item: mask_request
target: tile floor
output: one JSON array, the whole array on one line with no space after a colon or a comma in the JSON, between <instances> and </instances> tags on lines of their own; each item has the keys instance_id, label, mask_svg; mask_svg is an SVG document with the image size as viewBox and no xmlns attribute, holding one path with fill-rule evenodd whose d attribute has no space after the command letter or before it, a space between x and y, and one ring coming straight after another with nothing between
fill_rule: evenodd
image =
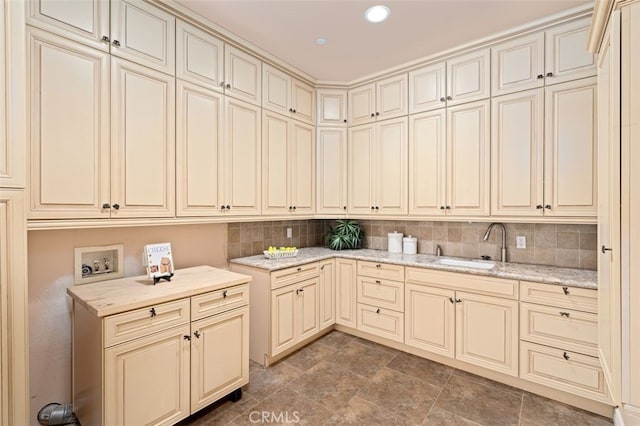
<instances>
[{"instance_id":1,"label":"tile floor","mask_svg":"<svg viewBox=\"0 0 640 426\"><path fill-rule=\"evenodd\" d=\"M612 425L611 420L502 384L343 333L334 331L267 369L252 361L250 367L250 382L243 390L243 398L235 403L223 400L182 422L181 426L275 424L340 425L346 424L373 425L516 425L524 426L541 425Z\"/></svg>"}]
</instances>

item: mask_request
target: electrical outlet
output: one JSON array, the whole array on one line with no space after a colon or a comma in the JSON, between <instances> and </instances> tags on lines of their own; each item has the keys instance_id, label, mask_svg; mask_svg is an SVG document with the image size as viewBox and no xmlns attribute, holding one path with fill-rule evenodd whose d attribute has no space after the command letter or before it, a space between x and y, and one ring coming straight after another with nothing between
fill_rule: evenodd
<instances>
[{"instance_id":1,"label":"electrical outlet","mask_svg":"<svg viewBox=\"0 0 640 426\"><path fill-rule=\"evenodd\" d=\"M292 238L292 228L287 228L286 233L287 238Z\"/></svg>"},{"instance_id":2,"label":"electrical outlet","mask_svg":"<svg viewBox=\"0 0 640 426\"><path fill-rule=\"evenodd\" d=\"M521 249L525 249L526 247L526 237L524 236L516 236L516 248Z\"/></svg>"}]
</instances>

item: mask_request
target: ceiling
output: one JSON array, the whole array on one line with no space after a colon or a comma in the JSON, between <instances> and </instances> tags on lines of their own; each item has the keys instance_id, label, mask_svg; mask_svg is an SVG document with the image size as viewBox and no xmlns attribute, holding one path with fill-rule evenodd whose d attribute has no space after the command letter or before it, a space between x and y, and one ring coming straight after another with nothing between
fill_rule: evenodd
<instances>
[{"instance_id":1,"label":"ceiling","mask_svg":"<svg viewBox=\"0 0 640 426\"><path fill-rule=\"evenodd\" d=\"M334 0L176 0L176 1L222 27L321 81L348 82L408 62L513 28L552 14L586 4L593 4L593 0L359 0L338 1ZM365 9L375 4L384 4L390 7L391 15L385 22L378 24L367 23L363 17ZM322 46L317 45L316 40L321 37L328 41Z\"/></svg>"}]
</instances>

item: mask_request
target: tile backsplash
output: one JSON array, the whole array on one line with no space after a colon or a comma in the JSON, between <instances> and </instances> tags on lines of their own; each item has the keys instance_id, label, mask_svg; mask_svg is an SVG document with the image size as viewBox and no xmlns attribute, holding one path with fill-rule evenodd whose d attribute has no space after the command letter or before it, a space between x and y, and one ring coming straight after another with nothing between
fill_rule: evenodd
<instances>
[{"instance_id":1,"label":"tile backsplash","mask_svg":"<svg viewBox=\"0 0 640 426\"><path fill-rule=\"evenodd\" d=\"M507 261L512 262L549 265L593 270L597 268L597 225L505 223L507 252ZM388 244L387 234L395 231L418 237L418 253L434 254L436 245L441 245L443 255L471 258L478 258L483 255L487 255L496 260L500 260L501 229L495 226L487 243L481 240L490 223L410 221L383 221L359 220L367 239L367 247L372 249L387 250ZM522 249L516 248L516 236L524 236L526 240L526 248Z\"/></svg>"},{"instance_id":2,"label":"tile backsplash","mask_svg":"<svg viewBox=\"0 0 640 426\"><path fill-rule=\"evenodd\" d=\"M538 264L596 270L597 266L597 225L505 223L507 250L507 261L532 264ZM364 246L371 249L388 250L388 233L395 231L418 237L418 253L434 254L436 245L441 245L443 255L471 258L478 258L483 255L487 255L496 260L500 259L501 228L493 228L488 242L483 242L482 238L489 224L488 222L477 223L428 221L404 221L358 220L365 232L366 238ZM272 221L228 224L228 259L259 254L269 246L286 246L307 247L324 245L324 237L328 224L334 222L326 220ZM516 248L516 236L524 236L526 240L526 248L522 249ZM292 238L286 238L287 227L292 229Z\"/></svg>"}]
</instances>

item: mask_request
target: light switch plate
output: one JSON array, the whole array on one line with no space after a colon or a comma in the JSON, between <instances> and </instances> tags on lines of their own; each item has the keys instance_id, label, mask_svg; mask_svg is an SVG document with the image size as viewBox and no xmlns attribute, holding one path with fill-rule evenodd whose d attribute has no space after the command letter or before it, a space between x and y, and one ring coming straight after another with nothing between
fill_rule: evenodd
<instances>
[{"instance_id":1,"label":"light switch plate","mask_svg":"<svg viewBox=\"0 0 640 426\"><path fill-rule=\"evenodd\" d=\"M292 238L292 228L287 228L286 231L287 238Z\"/></svg>"},{"instance_id":2,"label":"light switch plate","mask_svg":"<svg viewBox=\"0 0 640 426\"><path fill-rule=\"evenodd\" d=\"M525 249L526 247L526 237L524 236L516 236L516 248L521 249Z\"/></svg>"}]
</instances>

